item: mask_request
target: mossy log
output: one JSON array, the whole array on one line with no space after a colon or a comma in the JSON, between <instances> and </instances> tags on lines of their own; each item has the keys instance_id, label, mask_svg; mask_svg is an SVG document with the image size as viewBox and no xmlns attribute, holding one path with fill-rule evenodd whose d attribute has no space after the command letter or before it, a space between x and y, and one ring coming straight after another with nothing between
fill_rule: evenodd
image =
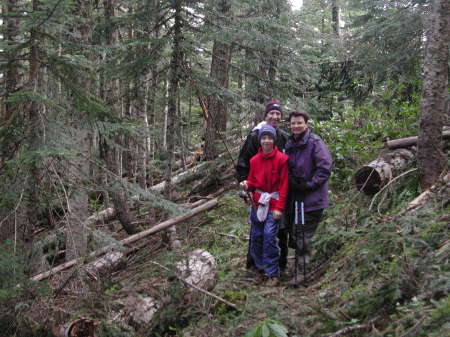
<instances>
[{"instance_id":1,"label":"mossy log","mask_svg":"<svg viewBox=\"0 0 450 337\"><path fill-rule=\"evenodd\" d=\"M398 171L407 166L414 157L416 152L415 148L407 149L401 148L385 154L359 169L354 176L357 189L362 191L367 194L371 195L377 192L394 177L398 174Z\"/></svg>"}]
</instances>

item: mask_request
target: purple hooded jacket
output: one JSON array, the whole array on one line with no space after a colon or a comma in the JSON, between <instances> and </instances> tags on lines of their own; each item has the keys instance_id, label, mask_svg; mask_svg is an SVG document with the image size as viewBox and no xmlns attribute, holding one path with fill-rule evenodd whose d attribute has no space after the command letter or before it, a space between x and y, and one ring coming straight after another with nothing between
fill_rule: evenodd
<instances>
[{"instance_id":1,"label":"purple hooded jacket","mask_svg":"<svg viewBox=\"0 0 450 337\"><path fill-rule=\"evenodd\" d=\"M321 138L317 135L307 130L304 134L299 136L301 139L296 140L293 135L289 137L286 147L285 153L289 156L289 172L291 176L305 179L307 191L290 190L290 195L289 200L294 201L304 201L304 211L307 212L327 208L329 204L328 199L328 180L331 174L332 160L329 150Z\"/></svg>"}]
</instances>

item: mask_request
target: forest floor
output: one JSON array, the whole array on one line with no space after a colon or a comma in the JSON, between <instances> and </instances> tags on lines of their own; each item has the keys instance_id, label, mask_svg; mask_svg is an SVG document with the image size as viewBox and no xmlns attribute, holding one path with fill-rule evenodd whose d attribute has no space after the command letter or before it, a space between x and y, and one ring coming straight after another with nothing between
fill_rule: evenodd
<instances>
[{"instance_id":1,"label":"forest floor","mask_svg":"<svg viewBox=\"0 0 450 337\"><path fill-rule=\"evenodd\" d=\"M409 191L412 179L392 190L377 205L378 211L368 211L373 198L353 191L344 194L330 193L331 204L315 235L315 253L311 263L308 287L290 288L282 283L274 288L255 284L253 275L245 268L248 243L247 205L237 195L237 190L231 190L219 196L219 205L177 225L177 232L182 244L181 252L170 251L163 244L161 233L142 239L137 250L128 256L126 267L104 277L89 280L81 296L69 283L57 291L48 292L33 300L34 304L16 311L41 326L40 333L20 334L20 336L47 336L41 331L49 331L48 325L57 325L81 317L92 319L97 326L96 337L155 337L169 336L188 337L287 336L291 337L310 336L390 336L394 337L419 336L445 336L450 329L450 239L450 185L448 181L441 184L428 204L415 214L398 215L415 195ZM209 295L200 294L194 302L183 295L187 288L176 278L175 263L191 251L201 248L214 255L217 265L216 283L212 293L236 305L236 310ZM115 318L123 307L126 298L130 293L145 294L164 304L151 324L131 327L121 324ZM294 251L290 248L289 263L292 268ZM116 239L124 238L125 232L118 231ZM251 332L254 326L266 328ZM60 277L71 277L71 270ZM117 222L109 227L120 228ZM280 334L284 328L287 334Z\"/></svg>"}]
</instances>

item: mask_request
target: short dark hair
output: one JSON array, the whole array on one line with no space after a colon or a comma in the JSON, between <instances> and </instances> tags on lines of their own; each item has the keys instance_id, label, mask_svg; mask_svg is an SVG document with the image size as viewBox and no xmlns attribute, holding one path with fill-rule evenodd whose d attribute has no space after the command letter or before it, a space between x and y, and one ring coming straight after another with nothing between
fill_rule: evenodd
<instances>
[{"instance_id":1,"label":"short dark hair","mask_svg":"<svg viewBox=\"0 0 450 337\"><path fill-rule=\"evenodd\" d=\"M309 119L309 115L306 111L298 110L294 110L289 113L289 117L288 118L289 122L291 122L292 117L297 117L302 116L306 124L310 118Z\"/></svg>"}]
</instances>

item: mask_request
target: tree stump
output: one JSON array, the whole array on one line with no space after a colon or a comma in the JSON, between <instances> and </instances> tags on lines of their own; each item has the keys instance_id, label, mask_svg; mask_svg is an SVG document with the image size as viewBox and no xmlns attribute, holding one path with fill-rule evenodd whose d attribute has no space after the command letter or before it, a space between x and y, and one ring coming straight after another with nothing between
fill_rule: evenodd
<instances>
[{"instance_id":1,"label":"tree stump","mask_svg":"<svg viewBox=\"0 0 450 337\"><path fill-rule=\"evenodd\" d=\"M358 170L355 175L355 183L358 190L361 190L368 195L372 195L376 193L396 175L400 169L405 167L414 157L416 152L415 148L408 149L402 148L388 153L376 159Z\"/></svg>"}]
</instances>

